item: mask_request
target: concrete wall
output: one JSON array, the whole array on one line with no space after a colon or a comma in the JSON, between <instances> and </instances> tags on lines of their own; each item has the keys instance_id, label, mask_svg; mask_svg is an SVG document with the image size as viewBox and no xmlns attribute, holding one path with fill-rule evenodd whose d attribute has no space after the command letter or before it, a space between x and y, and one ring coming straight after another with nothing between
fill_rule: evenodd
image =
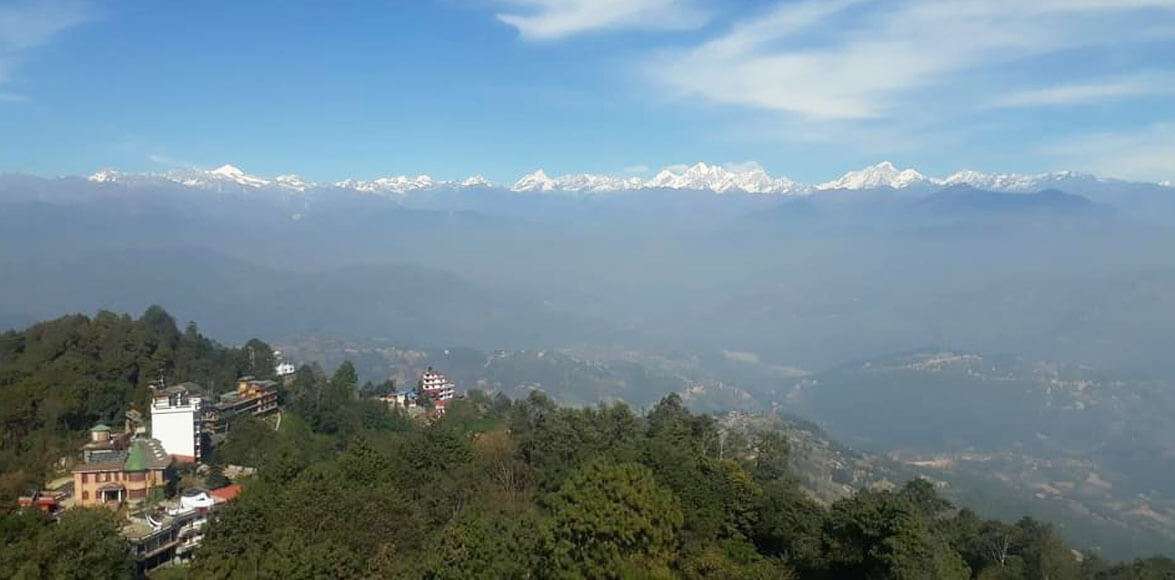
<instances>
[{"instance_id":1,"label":"concrete wall","mask_svg":"<svg viewBox=\"0 0 1175 580\"><path fill-rule=\"evenodd\" d=\"M182 460L197 460L201 456L196 443L199 431L198 416L198 402L186 406L174 407L162 407L153 405L151 413L151 434L152 438L159 440L166 452Z\"/></svg>"},{"instance_id":2,"label":"concrete wall","mask_svg":"<svg viewBox=\"0 0 1175 580\"><path fill-rule=\"evenodd\" d=\"M80 506L103 505L99 490L104 486L110 483L121 484L126 490L126 499L144 499L153 487L163 487L166 483L164 470L150 470L143 472L129 473L118 470L101 472L73 472L75 505Z\"/></svg>"}]
</instances>

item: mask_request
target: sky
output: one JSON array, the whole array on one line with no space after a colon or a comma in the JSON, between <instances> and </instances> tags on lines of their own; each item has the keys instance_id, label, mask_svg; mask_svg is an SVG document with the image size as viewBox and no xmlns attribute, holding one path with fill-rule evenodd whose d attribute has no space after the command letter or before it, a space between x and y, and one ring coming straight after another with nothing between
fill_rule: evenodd
<instances>
[{"instance_id":1,"label":"sky","mask_svg":"<svg viewBox=\"0 0 1175 580\"><path fill-rule=\"evenodd\" d=\"M772 174L814 183L884 159L935 176L966 168L994 172L1036 172L1067 169L1148 181L1175 180L1175 0L465 0L144 2L127 0L0 0L0 171L48 175L87 174L102 168L149 172L234 164L258 176L296 173L317 181L424 173L450 179L479 174L505 183L539 167L552 174L585 172L648 175L663 166L701 161L723 164L759 163Z\"/></svg>"}]
</instances>

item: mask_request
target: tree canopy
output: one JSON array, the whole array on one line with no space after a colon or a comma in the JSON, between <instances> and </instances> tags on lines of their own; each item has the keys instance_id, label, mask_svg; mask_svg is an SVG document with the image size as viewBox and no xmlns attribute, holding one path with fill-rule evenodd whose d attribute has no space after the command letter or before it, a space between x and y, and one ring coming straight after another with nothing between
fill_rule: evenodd
<instances>
[{"instance_id":1,"label":"tree canopy","mask_svg":"<svg viewBox=\"0 0 1175 580\"><path fill-rule=\"evenodd\" d=\"M254 339L243 349L225 347L203 336L193 322L181 333L173 317L157 305L151 307L138 319L103 311L92 317L73 315L34 325L22 331L0 333L0 475L0 510L10 509L16 494L45 479L47 469L63 456L74 452L85 431L98 422L120 425L127 409L146 410L149 400L148 384L162 379L168 382L193 381L213 395L231 386L237 377L246 374L272 375L272 349L262 341Z\"/></svg>"},{"instance_id":2,"label":"tree canopy","mask_svg":"<svg viewBox=\"0 0 1175 580\"><path fill-rule=\"evenodd\" d=\"M986 520L945 500L926 480L914 480L893 491L863 491L827 506L815 502L797 483L789 467L790 445L776 432L728 439L712 417L692 413L672 394L642 416L619 404L582 408L560 407L539 392L517 402L475 391L452 403L443 419L420 423L352 396L338 408L316 407L309 402L344 384L354 386L345 367L331 376L306 368L304 390L291 393L306 402L302 411L288 413L280 431L260 430L248 440L259 449L260 472L241 497L214 521L190 571L195 577L268 576L521 577L924 578L1134 578L1133 573L1162 574L1170 562L1158 559L1111 566L1094 557L1079 558L1049 525L1027 518L1015 523Z\"/></svg>"},{"instance_id":3,"label":"tree canopy","mask_svg":"<svg viewBox=\"0 0 1175 580\"><path fill-rule=\"evenodd\" d=\"M829 505L818 503L796 482L787 437L772 430L733 434L712 416L693 413L672 393L641 415L621 403L579 408L562 407L538 391L519 401L475 391L452 401L443 417L431 422L416 419L362 396L354 367L346 362L329 374L315 366L301 367L288 387L281 425L243 417L212 456L214 474L228 463L257 467L240 497L216 513L191 566L170 573L198 578L262 577L627 578L1088 578L1123 579L1173 578L1175 564L1163 557L1116 565L1073 551L1050 525L1027 517L1013 523L985 519L944 499L932 483L918 478L892 491L863 490ZM103 312L92 318L72 316L0 336L0 473L6 482L34 481L46 458L55 459L95 421L114 421L124 409L145 404L146 384L160 374L226 387L240 374L259 372L258 351L272 351L261 340L233 350L202 337L193 324L180 333L169 314L153 306L138 320ZM112 512L75 508L55 523L35 513L0 513L0 571L17 578L114 578L131 576L134 568Z\"/></svg>"}]
</instances>

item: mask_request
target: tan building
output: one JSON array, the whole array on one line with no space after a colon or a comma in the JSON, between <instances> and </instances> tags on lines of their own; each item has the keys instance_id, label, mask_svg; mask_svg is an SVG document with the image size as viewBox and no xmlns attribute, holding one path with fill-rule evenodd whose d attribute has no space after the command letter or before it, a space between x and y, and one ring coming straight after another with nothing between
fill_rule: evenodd
<instances>
[{"instance_id":1,"label":"tan building","mask_svg":"<svg viewBox=\"0 0 1175 580\"><path fill-rule=\"evenodd\" d=\"M152 489L165 487L170 476L171 459L156 439L134 439L123 449L88 450L82 463L73 468L74 490L74 506L93 506L100 505L117 506L128 500L133 501L146 499Z\"/></svg>"},{"instance_id":2,"label":"tan building","mask_svg":"<svg viewBox=\"0 0 1175 580\"><path fill-rule=\"evenodd\" d=\"M279 411L277 382L266 380L255 380L249 376L238 378L237 390L221 395L214 404L205 407L203 418L203 430L209 433L217 434L226 433L232 419L241 415L262 416Z\"/></svg>"},{"instance_id":3,"label":"tan building","mask_svg":"<svg viewBox=\"0 0 1175 580\"><path fill-rule=\"evenodd\" d=\"M91 455L112 451L124 451L129 447L133 432L129 430L121 433L114 432L111 428L103 424L98 424L90 430L90 440L82 447L83 461L89 462Z\"/></svg>"}]
</instances>

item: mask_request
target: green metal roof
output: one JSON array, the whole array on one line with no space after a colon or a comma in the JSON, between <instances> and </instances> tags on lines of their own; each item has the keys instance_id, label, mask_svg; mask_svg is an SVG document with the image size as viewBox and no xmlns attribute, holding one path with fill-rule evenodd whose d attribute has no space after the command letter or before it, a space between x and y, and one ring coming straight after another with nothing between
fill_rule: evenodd
<instances>
[{"instance_id":1,"label":"green metal roof","mask_svg":"<svg viewBox=\"0 0 1175 580\"><path fill-rule=\"evenodd\" d=\"M99 423L92 428L91 431L107 432L110 431L110 428L104 424Z\"/></svg>"},{"instance_id":2,"label":"green metal roof","mask_svg":"<svg viewBox=\"0 0 1175 580\"><path fill-rule=\"evenodd\" d=\"M127 451L126 459L123 465L124 471L141 471L166 469L172 463L172 459L166 452L158 440L150 439L135 439Z\"/></svg>"},{"instance_id":3,"label":"green metal roof","mask_svg":"<svg viewBox=\"0 0 1175 580\"><path fill-rule=\"evenodd\" d=\"M125 471L144 471L147 469L149 457L146 447L141 441L134 441L130 448L124 467Z\"/></svg>"}]
</instances>

